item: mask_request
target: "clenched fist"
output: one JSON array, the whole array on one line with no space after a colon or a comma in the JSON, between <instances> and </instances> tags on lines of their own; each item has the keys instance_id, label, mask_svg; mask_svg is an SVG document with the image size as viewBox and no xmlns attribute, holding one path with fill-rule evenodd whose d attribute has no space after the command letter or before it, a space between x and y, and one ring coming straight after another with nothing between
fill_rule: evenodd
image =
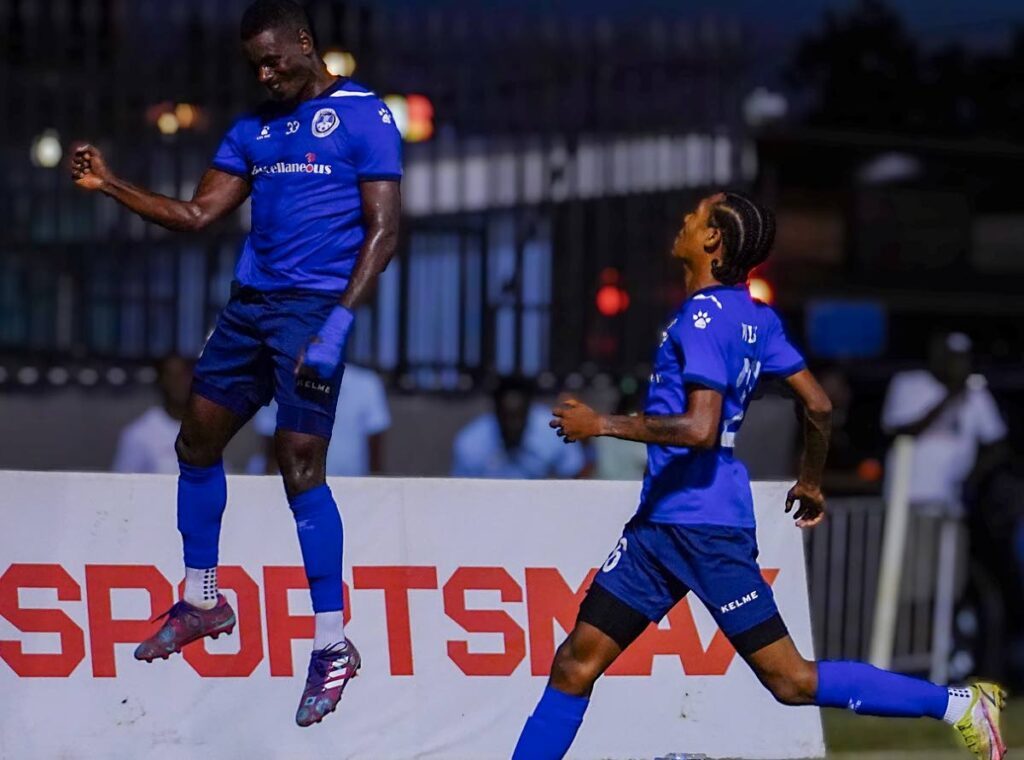
<instances>
[{"instance_id":1,"label":"clenched fist","mask_svg":"<svg viewBox=\"0 0 1024 760\"><path fill-rule=\"evenodd\" d=\"M88 144L76 146L73 152L71 163L71 172L72 178L77 185L89 190L99 190L112 176L107 168L101 152L95 147Z\"/></svg>"}]
</instances>

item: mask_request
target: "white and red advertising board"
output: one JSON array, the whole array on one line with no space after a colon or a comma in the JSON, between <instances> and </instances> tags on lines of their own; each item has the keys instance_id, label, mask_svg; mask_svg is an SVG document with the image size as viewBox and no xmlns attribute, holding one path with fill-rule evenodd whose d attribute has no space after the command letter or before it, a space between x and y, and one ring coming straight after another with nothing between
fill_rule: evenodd
<instances>
[{"instance_id":1,"label":"white and red advertising board","mask_svg":"<svg viewBox=\"0 0 1024 760\"><path fill-rule=\"evenodd\" d=\"M522 725L542 691L555 648L571 625L590 578L615 543L639 496L636 483L475 481L436 479L337 479L330 482L345 520L348 633L363 653L363 671L349 687L338 712L310 729L293 724L311 644L312 619L292 517L278 479L233 476L222 533L220 583L240 617L234 635L188 646L183 655L150 664L135 662L131 649L155 628L148 621L175 601L183 569L175 520L175 478L162 476L0 472L0 757L21 760L62 758L147 759L215 758L508 759ZM825 755L818 709L780 707L758 684L697 600L685 600L633 645L599 684L570 758L656 758L675 752L739 758L807 758ZM762 564L798 648L812 654L802 541L799 532L782 513L785 484L755 485Z\"/></svg>"}]
</instances>

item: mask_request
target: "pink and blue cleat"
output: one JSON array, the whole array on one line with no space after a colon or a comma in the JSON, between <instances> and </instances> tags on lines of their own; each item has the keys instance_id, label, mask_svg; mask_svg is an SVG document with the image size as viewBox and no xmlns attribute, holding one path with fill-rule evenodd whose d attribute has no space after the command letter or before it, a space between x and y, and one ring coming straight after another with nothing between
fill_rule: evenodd
<instances>
[{"instance_id":1,"label":"pink and blue cleat","mask_svg":"<svg viewBox=\"0 0 1024 760\"><path fill-rule=\"evenodd\" d=\"M231 634L236 624L235 612L222 594L218 594L217 603L213 608L206 610L195 607L184 601L180 601L153 621L164 619L164 623L155 634L138 645L134 654L137 660L152 662L155 658L167 659L170 655L181 651L183 647L204 637L218 638L221 633Z\"/></svg>"},{"instance_id":2,"label":"pink and blue cleat","mask_svg":"<svg viewBox=\"0 0 1024 760\"><path fill-rule=\"evenodd\" d=\"M312 652L305 686L296 715L296 722L299 726L306 727L319 722L327 715L335 710L349 681L356 676L361 665L361 657L352 642L346 640L343 644Z\"/></svg>"}]
</instances>

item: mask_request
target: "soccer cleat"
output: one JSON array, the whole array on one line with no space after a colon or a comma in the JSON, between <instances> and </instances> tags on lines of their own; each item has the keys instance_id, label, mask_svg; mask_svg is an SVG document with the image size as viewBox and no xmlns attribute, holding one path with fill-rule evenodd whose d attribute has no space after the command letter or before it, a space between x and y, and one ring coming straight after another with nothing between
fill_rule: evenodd
<instances>
[{"instance_id":1,"label":"soccer cleat","mask_svg":"<svg viewBox=\"0 0 1024 760\"><path fill-rule=\"evenodd\" d=\"M954 726L968 748L978 760L1002 760L1007 750L1000 733L1000 713L1005 704L1006 693L998 686L984 681L970 686L972 697L970 705L962 717Z\"/></svg>"},{"instance_id":2,"label":"soccer cleat","mask_svg":"<svg viewBox=\"0 0 1024 760\"><path fill-rule=\"evenodd\" d=\"M319 722L327 715L335 710L349 681L356 676L361 666L361 658L356 648L349 640L342 645L312 652L305 686L296 715L296 721L299 726L306 727Z\"/></svg>"},{"instance_id":3,"label":"soccer cleat","mask_svg":"<svg viewBox=\"0 0 1024 760\"><path fill-rule=\"evenodd\" d=\"M213 608L206 610L195 607L184 601L180 601L152 621L165 620L158 632L138 645L134 653L135 659L151 662L156 658L167 659L170 655L180 651L186 645L204 637L218 638L221 633L231 634L236 623L235 613L223 595L218 594L217 603Z\"/></svg>"}]
</instances>

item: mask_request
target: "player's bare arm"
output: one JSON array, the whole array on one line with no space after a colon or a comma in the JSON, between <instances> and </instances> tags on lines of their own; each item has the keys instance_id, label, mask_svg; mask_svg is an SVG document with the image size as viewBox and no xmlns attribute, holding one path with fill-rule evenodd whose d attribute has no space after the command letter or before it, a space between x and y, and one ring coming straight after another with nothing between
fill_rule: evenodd
<instances>
[{"instance_id":1,"label":"player's bare arm","mask_svg":"<svg viewBox=\"0 0 1024 760\"><path fill-rule=\"evenodd\" d=\"M401 212L400 187L398 181L370 181L360 183L361 203L365 227L365 238L348 285L336 306L316 336L312 337L299 359L295 371L301 385L321 381L333 376L344 359L346 342L354 321L353 309L363 302L374 290L377 280L395 253Z\"/></svg>"},{"instance_id":2,"label":"player's bare arm","mask_svg":"<svg viewBox=\"0 0 1024 760\"><path fill-rule=\"evenodd\" d=\"M798 501L799 505L794 515L798 527L805 528L815 527L825 518L825 498L820 487L827 457L832 425L832 406L828 396L811 373L805 369L787 378L786 382L797 395L804 408L804 441L798 482L788 492L785 511L789 513Z\"/></svg>"},{"instance_id":3,"label":"player's bare arm","mask_svg":"<svg viewBox=\"0 0 1024 760\"><path fill-rule=\"evenodd\" d=\"M366 181L359 184L366 235L348 286L341 298L341 305L352 310L365 302L375 288L377 280L395 254L398 239L401 209L400 183L396 181Z\"/></svg>"},{"instance_id":4,"label":"player's bare arm","mask_svg":"<svg viewBox=\"0 0 1024 760\"><path fill-rule=\"evenodd\" d=\"M110 171L101 152L95 146L84 144L74 150L71 165L72 178L78 186L106 194L146 220L172 230L181 231L198 231L232 212L248 197L251 188L249 182L241 177L211 168L205 172L191 200L184 201L155 193L127 182Z\"/></svg>"},{"instance_id":5,"label":"player's bare arm","mask_svg":"<svg viewBox=\"0 0 1024 760\"><path fill-rule=\"evenodd\" d=\"M602 415L578 400L570 398L563 401L553 410L554 418L550 424L567 443L586 440L591 437L608 436L627 440L660 445L696 448L711 448L717 443L723 396L717 391L693 385L687 395L687 412L680 415Z\"/></svg>"}]
</instances>

